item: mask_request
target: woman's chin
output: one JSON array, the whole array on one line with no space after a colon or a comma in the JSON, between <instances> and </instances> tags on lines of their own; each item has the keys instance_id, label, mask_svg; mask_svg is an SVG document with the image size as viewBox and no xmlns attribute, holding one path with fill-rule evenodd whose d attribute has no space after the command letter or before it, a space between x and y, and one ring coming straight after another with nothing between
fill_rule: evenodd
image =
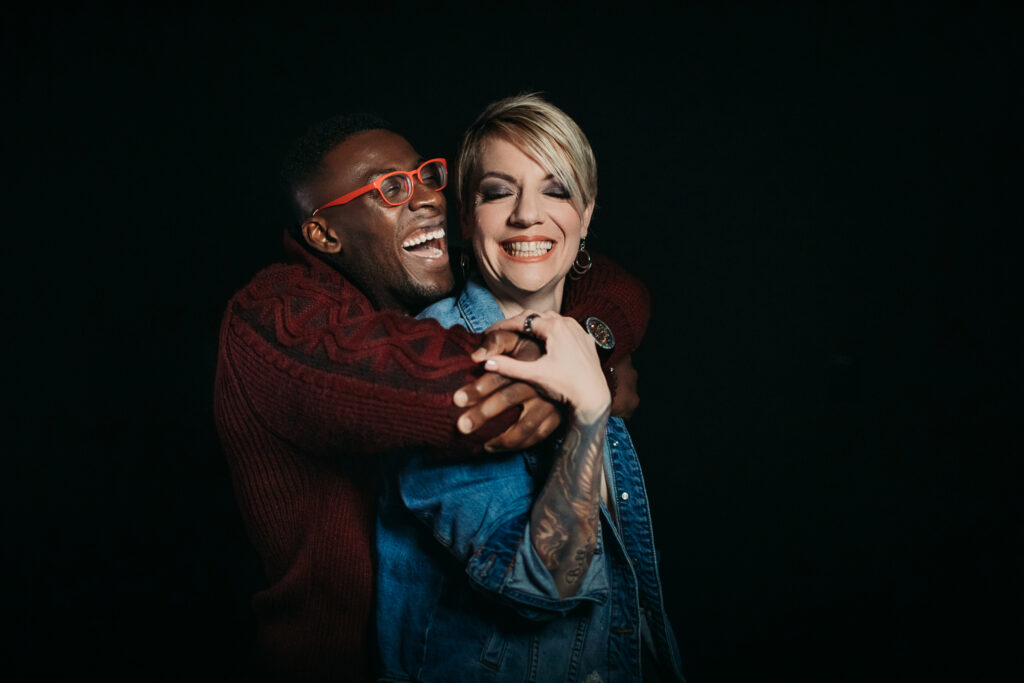
<instances>
[{"instance_id":1,"label":"woman's chin","mask_svg":"<svg viewBox=\"0 0 1024 683\"><path fill-rule=\"evenodd\" d=\"M564 280L565 275L558 276L544 275L539 273L523 274L516 274L506 273L503 279L503 289L516 295L517 299L530 298L555 292L555 287Z\"/></svg>"}]
</instances>

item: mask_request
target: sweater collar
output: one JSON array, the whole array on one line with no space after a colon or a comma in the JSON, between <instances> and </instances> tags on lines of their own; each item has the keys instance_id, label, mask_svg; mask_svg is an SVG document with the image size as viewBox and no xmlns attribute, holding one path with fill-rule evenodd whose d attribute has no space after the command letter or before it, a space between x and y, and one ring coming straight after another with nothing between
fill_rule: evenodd
<instances>
[{"instance_id":1,"label":"sweater collar","mask_svg":"<svg viewBox=\"0 0 1024 683\"><path fill-rule=\"evenodd\" d=\"M337 269L305 248L298 240L286 230L283 235L283 246L286 258L288 263L305 266L320 272L328 272L334 275L335 278L344 277Z\"/></svg>"}]
</instances>

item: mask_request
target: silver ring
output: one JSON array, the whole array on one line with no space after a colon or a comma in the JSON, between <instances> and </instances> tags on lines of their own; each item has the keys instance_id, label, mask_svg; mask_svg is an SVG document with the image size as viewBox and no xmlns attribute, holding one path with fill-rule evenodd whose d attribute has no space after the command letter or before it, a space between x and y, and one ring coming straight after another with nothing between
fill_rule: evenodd
<instances>
[{"instance_id":1,"label":"silver ring","mask_svg":"<svg viewBox=\"0 0 1024 683\"><path fill-rule=\"evenodd\" d=\"M540 317L538 313L532 313L524 319L523 327L525 335L533 336L532 323L533 319Z\"/></svg>"}]
</instances>

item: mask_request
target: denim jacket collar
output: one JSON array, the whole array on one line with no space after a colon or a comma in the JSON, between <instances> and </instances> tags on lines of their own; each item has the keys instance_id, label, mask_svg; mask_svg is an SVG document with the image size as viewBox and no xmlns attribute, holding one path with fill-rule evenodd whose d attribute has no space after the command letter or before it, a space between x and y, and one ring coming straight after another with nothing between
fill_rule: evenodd
<instances>
[{"instance_id":1,"label":"denim jacket collar","mask_svg":"<svg viewBox=\"0 0 1024 683\"><path fill-rule=\"evenodd\" d=\"M474 270L470 275L462 292L458 295L456 305L469 327L470 332L481 333L495 323L506 318L493 294L485 288L480 274Z\"/></svg>"}]
</instances>

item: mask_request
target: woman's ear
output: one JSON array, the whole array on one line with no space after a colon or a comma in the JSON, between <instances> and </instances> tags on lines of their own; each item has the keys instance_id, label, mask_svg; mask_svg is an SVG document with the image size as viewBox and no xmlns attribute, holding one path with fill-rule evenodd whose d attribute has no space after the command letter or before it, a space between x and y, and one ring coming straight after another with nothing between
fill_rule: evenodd
<instances>
[{"instance_id":1,"label":"woman's ear","mask_svg":"<svg viewBox=\"0 0 1024 683\"><path fill-rule=\"evenodd\" d=\"M586 238L588 233L589 226L595 206L595 202L591 202L585 209L582 216L581 233L581 238Z\"/></svg>"},{"instance_id":2,"label":"woman's ear","mask_svg":"<svg viewBox=\"0 0 1024 683\"><path fill-rule=\"evenodd\" d=\"M328 254L338 254L341 250L341 243L337 234L321 216L314 216L304 222L301 226L301 233L306 243L315 250Z\"/></svg>"}]
</instances>

